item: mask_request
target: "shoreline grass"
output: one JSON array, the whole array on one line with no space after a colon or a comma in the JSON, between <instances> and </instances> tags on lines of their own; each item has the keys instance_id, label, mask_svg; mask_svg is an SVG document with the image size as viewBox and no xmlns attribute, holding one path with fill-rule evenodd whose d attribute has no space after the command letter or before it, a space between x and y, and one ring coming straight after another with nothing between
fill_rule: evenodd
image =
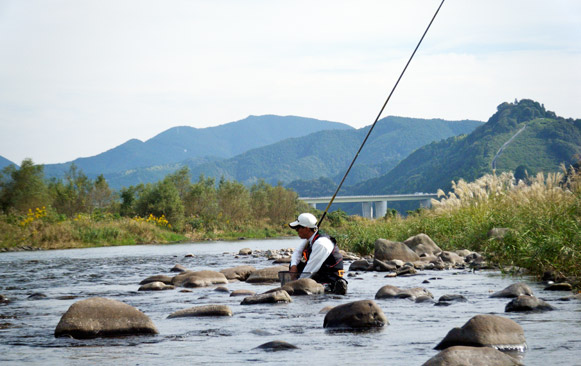
<instances>
[{"instance_id":1,"label":"shoreline grass","mask_svg":"<svg viewBox=\"0 0 581 366\"><path fill-rule=\"evenodd\" d=\"M364 255L373 253L375 240L379 238L401 241L420 233L428 234L443 250L469 249L483 254L490 262L500 266L522 268L539 277L548 270L569 279L577 289L581 287L581 267L578 263L581 258L581 179L578 173L563 186L564 174L536 175L526 183L515 183L513 173L503 173L499 175L487 175L470 184L462 181L453 184L453 192L439 192L441 198L432 201L432 208L420 210L404 218L398 215L370 221L354 215L345 219L329 219L322 229L337 237L342 249ZM286 225L272 226L265 221L243 225L225 225L174 232L163 218L129 218L110 215L80 215L68 220L42 208L20 216L0 215L0 250L31 249L59 249L122 245L177 243L191 241L277 238L296 235ZM508 232L503 239L492 238L487 235L492 228L506 228Z\"/></svg>"}]
</instances>

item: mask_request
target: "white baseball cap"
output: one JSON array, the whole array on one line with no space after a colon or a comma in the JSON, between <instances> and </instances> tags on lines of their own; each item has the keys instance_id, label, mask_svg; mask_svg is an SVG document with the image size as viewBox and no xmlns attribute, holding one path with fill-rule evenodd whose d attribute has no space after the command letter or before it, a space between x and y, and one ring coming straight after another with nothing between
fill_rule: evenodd
<instances>
[{"instance_id":1,"label":"white baseball cap","mask_svg":"<svg viewBox=\"0 0 581 366\"><path fill-rule=\"evenodd\" d=\"M289 223L290 228L296 228L294 227L301 226L311 228L316 228L317 226L317 220L315 216L309 213L303 213L298 216L298 217L296 221Z\"/></svg>"}]
</instances>

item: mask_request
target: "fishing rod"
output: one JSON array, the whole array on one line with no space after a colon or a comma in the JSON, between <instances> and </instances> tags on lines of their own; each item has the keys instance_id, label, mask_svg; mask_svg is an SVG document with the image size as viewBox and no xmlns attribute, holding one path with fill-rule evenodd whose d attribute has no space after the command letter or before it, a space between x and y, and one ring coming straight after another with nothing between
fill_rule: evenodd
<instances>
[{"instance_id":1,"label":"fishing rod","mask_svg":"<svg viewBox=\"0 0 581 366\"><path fill-rule=\"evenodd\" d=\"M431 26L442 6L445 0L442 0L440 4L424 32L396 82L383 105L380 110L374 122L368 132L357 152L347 170L326 208L318 223L317 222L317 227L320 227L329 209L337 195L351 169L359 155L362 149L374 128L383 112L386 106L398 85L408 67Z\"/></svg>"}]
</instances>

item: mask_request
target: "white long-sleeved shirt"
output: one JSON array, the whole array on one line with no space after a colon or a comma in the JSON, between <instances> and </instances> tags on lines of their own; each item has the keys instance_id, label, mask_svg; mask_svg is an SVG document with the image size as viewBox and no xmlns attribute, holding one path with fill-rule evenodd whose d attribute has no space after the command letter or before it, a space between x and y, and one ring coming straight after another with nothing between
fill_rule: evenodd
<instances>
[{"instance_id":1,"label":"white long-sleeved shirt","mask_svg":"<svg viewBox=\"0 0 581 366\"><path fill-rule=\"evenodd\" d=\"M308 240L304 240L295 250L291 258L291 266L297 265L301 260L303 251L308 244L312 244L312 250L302 274L301 274L300 278L308 277L318 272L324 262L332 252L334 247L334 243L329 238L322 236L317 239L313 245L312 241L317 233L314 233ZM304 274L306 273L312 273L310 274Z\"/></svg>"}]
</instances>

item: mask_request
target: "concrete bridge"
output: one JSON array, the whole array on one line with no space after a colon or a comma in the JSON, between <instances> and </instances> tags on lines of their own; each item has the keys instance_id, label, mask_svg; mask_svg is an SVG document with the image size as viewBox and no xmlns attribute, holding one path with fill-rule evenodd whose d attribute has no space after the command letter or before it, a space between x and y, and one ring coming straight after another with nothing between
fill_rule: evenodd
<instances>
[{"instance_id":1,"label":"concrete bridge","mask_svg":"<svg viewBox=\"0 0 581 366\"><path fill-rule=\"evenodd\" d=\"M332 203L345 203L362 202L362 216L368 218L380 218L386 215L387 209L387 202L404 201L422 201L420 204L421 207L431 207L431 198L437 198L437 194L433 193L416 193L412 194L378 195L339 196L335 197ZM315 209L317 204L323 203L328 204L331 200L333 196L328 196L326 197L299 197L299 199L305 202Z\"/></svg>"}]
</instances>

